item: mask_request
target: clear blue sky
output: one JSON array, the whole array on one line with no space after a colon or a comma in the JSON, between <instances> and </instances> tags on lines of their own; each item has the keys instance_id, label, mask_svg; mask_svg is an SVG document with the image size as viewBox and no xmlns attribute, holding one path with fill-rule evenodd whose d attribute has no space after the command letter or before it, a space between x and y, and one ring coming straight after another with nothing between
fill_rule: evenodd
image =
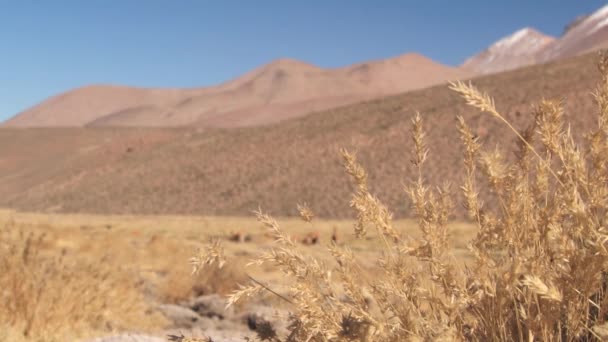
<instances>
[{"instance_id":1,"label":"clear blue sky","mask_svg":"<svg viewBox=\"0 0 608 342\"><path fill-rule=\"evenodd\" d=\"M51 96L82 85L104 83L152 87L191 87L217 84L279 57L291 57L324 67L336 67L371 59L384 58L415 51L442 63L456 65L498 39L524 26L532 26L547 34L560 35L565 24L578 15L594 11L603 5L606 1L588 0L430 0L423 1L295 0L215 0L0 0L0 121Z\"/></svg>"}]
</instances>

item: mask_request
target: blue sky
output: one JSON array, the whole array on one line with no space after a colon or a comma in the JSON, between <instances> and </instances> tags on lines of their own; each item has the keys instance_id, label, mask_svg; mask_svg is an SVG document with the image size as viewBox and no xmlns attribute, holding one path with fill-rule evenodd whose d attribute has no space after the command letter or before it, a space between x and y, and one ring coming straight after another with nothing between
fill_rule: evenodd
<instances>
[{"instance_id":1,"label":"blue sky","mask_svg":"<svg viewBox=\"0 0 608 342\"><path fill-rule=\"evenodd\" d=\"M285 57L295 58L323 67L336 67L366 60L390 57L415 51L447 65L456 65L498 39L524 26L532 26L547 34L560 35L565 24L578 15L592 12L607 2L592 0L442 0L396 1L322 0L295 1L259 0L191 0L0 0L0 121L51 96L79 86L103 83L151 87L196 87L220 83L276 58Z\"/></svg>"}]
</instances>

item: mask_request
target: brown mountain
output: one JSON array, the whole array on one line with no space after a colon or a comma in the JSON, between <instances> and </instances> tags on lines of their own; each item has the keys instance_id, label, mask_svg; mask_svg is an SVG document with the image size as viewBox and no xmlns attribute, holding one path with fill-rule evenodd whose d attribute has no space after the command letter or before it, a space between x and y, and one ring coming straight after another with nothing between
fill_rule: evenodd
<instances>
[{"instance_id":1,"label":"brown mountain","mask_svg":"<svg viewBox=\"0 0 608 342\"><path fill-rule=\"evenodd\" d=\"M370 189L399 216L407 216L410 211L402 186L415 175L411 162L411 119L419 110L425 120L430 153L425 172L432 185L450 181L456 193L462 177L462 152L455 124L455 116L462 114L480 137L486 149L493 149L496 144L514 148L514 135L494 118L471 109L455 94L444 85L382 98L317 113L271 125L233 129L199 128L111 128L107 127L0 129L0 206L26 210L116 214L186 214L247 215L259 206L275 215L295 215L296 203L307 202L318 215L326 217L351 217L352 211L348 204L352 188L340 165L338 151L342 146L356 151L369 173ZM534 119L529 105L543 98L567 99L566 117L576 135L581 129L596 125L596 109L590 91L598 80L594 54L482 77L472 81L481 89L493 95L499 110L518 128L524 128ZM226 84L227 88L238 89L257 77L250 75L244 83ZM340 73L363 72L366 67L339 70ZM457 212L462 214L462 207L456 206Z\"/></svg>"},{"instance_id":2,"label":"brown mountain","mask_svg":"<svg viewBox=\"0 0 608 342\"><path fill-rule=\"evenodd\" d=\"M272 123L299 116L312 112L382 96L425 87L464 77L468 74L461 70L438 64L418 54L407 54L395 58L364 63L342 68L324 69L292 59L281 59L261 67L234 80L214 87L191 89L147 89L112 86L93 86L77 89L55 97L19 114L6 122L5 126L33 127L82 126L183 126L190 125L228 127L247 126Z\"/></svg>"}]
</instances>

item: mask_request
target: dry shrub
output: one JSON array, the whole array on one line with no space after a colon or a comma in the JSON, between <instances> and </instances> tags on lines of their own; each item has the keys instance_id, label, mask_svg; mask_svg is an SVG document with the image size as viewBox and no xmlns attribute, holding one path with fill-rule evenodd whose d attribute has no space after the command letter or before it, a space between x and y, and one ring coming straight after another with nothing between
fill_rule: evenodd
<instances>
[{"instance_id":1,"label":"dry shrub","mask_svg":"<svg viewBox=\"0 0 608 342\"><path fill-rule=\"evenodd\" d=\"M238 284L245 284L248 280L242 266L237 268L237 263L231 263L220 268L217 264L210 265L200 272L193 274L189 268L177 267L169 271L160 291L163 302L178 303L203 295L214 294L227 295L238 288ZM176 264L182 266L184 259L181 259L181 264Z\"/></svg>"},{"instance_id":2,"label":"dry shrub","mask_svg":"<svg viewBox=\"0 0 608 342\"><path fill-rule=\"evenodd\" d=\"M103 259L93 261L46 248L50 245L44 234L17 226L7 226L0 229L0 296L2 304L0 308L0 339L15 341L65 341L116 330L161 328L164 322L160 317L150 312L140 288L140 283L136 274L130 271L106 265Z\"/></svg>"},{"instance_id":3,"label":"dry shrub","mask_svg":"<svg viewBox=\"0 0 608 342\"><path fill-rule=\"evenodd\" d=\"M608 299L605 295L608 282L608 93L608 56L603 54L599 63L602 79L594 95L598 108L596 128L586 134L584 144L578 145L563 118L563 103L546 99L534 107L535 119L527 130L519 132L497 111L491 98L470 85L455 82L450 87L461 95L467 103L499 120L513 130L517 146L514 159L501 150L485 150L462 116L457 122L465 152L463 157L466 176L461 185L462 202L478 232L469 247L475 260L463 270L450 254L447 224L453 205L449 185L432 186L425 181L424 174L427 151L422 120L419 114L413 121L413 163L419 171L405 189L417 216L422 238L415 240L402 235L393 227L391 212L369 191L366 172L352 153L342 151L344 165L356 188L350 203L357 216L354 232L357 237L363 237L371 230L378 235L384 250L378 261L379 275L371 279L364 277L352 250L332 244L328 247L336 262L329 266L314 258L300 254L275 220L259 211L258 218L276 238L277 247L260 255L253 263L272 263L293 280L285 298L293 305L294 317L287 341L399 341L418 340L433 341L450 340L499 341L574 341L603 340L608 338ZM230 304L268 290L256 282L234 293L229 300ZM478 195L480 187L490 187L498 205L488 207ZM212 254L221 255L218 245ZM347 294L345 301L339 293Z\"/></svg>"},{"instance_id":4,"label":"dry shrub","mask_svg":"<svg viewBox=\"0 0 608 342\"><path fill-rule=\"evenodd\" d=\"M192 258L193 251L198 243L191 243L191 248L184 248L184 240L163 236L155 236L145 245L146 259L155 259L155 264L148 266L157 270L162 276L158 288L158 298L165 303L180 303L202 295L215 294L227 295L238 288L238 283L242 284L248 281L243 269L235 263L228 265L221 265L215 264L211 265L202 272L192 273L192 268L183 261ZM154 258L161 255L161 258Z\"/></svg>"}]
</instances>

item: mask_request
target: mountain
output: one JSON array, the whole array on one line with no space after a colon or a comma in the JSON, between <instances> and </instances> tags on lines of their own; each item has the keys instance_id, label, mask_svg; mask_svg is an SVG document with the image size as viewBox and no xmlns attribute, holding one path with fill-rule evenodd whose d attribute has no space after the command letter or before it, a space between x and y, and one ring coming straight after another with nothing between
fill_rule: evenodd
<instances>
[{"instance_id":1,"label":"mountain","mask_svg":"<svg viewBox=\"0 0 608 342\"><path fill-rule=\"evenodd\" d=\"M410 216L411 206L400 184L408 184L417 171L412 163L411 120L418 110L423 117L429 154L424 173L431 186L451 182L454 199L459 198L459 186L464 178L461 144L455 118L462 114L488 152L498 145L505 147L505 159L515 156L517 138L500 120L471 108L444 84L323 111L266 126L230 130L198 127L166 128L50 128L0 129L0 206L30 211L112 214L151 214L248 215L258 206L276 216L297 215L296 204L306 202L319 217L353 218L349 200L353 188L340 162L339 149L343 147L355 152L368 173L370 191L377 196L399 217ZM590 92L599 80L594 53L477 78L472 81L480 90L493 96L498 109L520 132L534 121L534 104L543 99L567 99L564 115L576 139L582 130L597 127L596 105ZM394 67L389 63L340 69L339 73L353 73L366 82L367 71L376 68L390 70ZM243 83L226 84L227 89L237 89L263 75L255 73ZM464 207L456 205L457 218L464 218ZM405 57L400 63L415 60ZM312 67L302 73L316 72ZM383 78L389 88L389 77ZM492 187L482 186L480 192Z\"/></svg>"},{"instance_id":2,"label":"mountain","mask_svg":"<svg viewBox=\"0 0 608 342\"><path fill-rule=\"evenodd\" d=\"M589 17L589 14L583 14L585 15L580 15L576 17L565 26L563 31L562 36L572 29L577 26L587 18Z\"/></svg>"},{"instance_id":3,"label":"mountain","mask_svg":"<svg viewBox=\"0 0 608 342\"><path fill-rule=\"evenodd\" d=\"M147 89L109 85L92 85L73 90L53 97L6 121L5 126L18 126L22 127L33 126L47 127L68 126L83 126L92 121L99 118L100 113L117 113L121 111L148 108L164 108L177 101L196 92L187 90L169 89Z\"/></svg>"},{"instance_id":4,"label":"mountain","mask_svg":"<svg viewBox=\"0 0 608 342\"><path fill-rule=\"evenodd\" d=\"M596 50L608 46L608 4L581 20L573 27L566 32L559 40L540 53L540 59L544 62L560 58L575 56L592 50Z\"/></svg>"},{"instance_id":5,"label":"mountain","mask_svg":"<svg viewBox=\"0 0 608 342\"><path fill-rule=\"evenodd\" d=\"M406 54L394 58L367 62L341 68L325 69L292 59L280 59L256 69L234 80L212 87L189 89L147 89L130 87L97 85L76 89L49 99L36 106L17 115L3 124L9 127L55 127L108 126L145 126L168 127L194 125L198 126L235 127L268 124L334 107L368 100L372 98L426 87L452 80L465 78L470 73L436 63L426 57L416 54Z\"/></svg>"},{"instance_id":6,"label":"mountain","mask_svg":"<svg viewBox=\"0 0 608 342\"><path fill-rule=\"evenodd\" d=\"M532 28L528 27L517 31L510 35L501 39L479 54L469 58L462 65L463 68L484 74L509 70L528 65L535 64L539 62L537 55L547 47L555 43L555 38L543 34Z\"/></svg>"},{"instance_id":7,"label":"mountain","mask_svg":"<svg viewBox=\"0 0 608 342\"><path fill-rule=\"evenodd\" d=\"M608 47L608 4L589 15L580 16L566 26L564 34L557 39L543 34L531 28L524 28L498 41L482 52L467 59L461 66L465 69L477 73L485 74L509 70L528 65L547 62L559 59L580 55L590 51Z\"/></svg>"}]
</instances>

